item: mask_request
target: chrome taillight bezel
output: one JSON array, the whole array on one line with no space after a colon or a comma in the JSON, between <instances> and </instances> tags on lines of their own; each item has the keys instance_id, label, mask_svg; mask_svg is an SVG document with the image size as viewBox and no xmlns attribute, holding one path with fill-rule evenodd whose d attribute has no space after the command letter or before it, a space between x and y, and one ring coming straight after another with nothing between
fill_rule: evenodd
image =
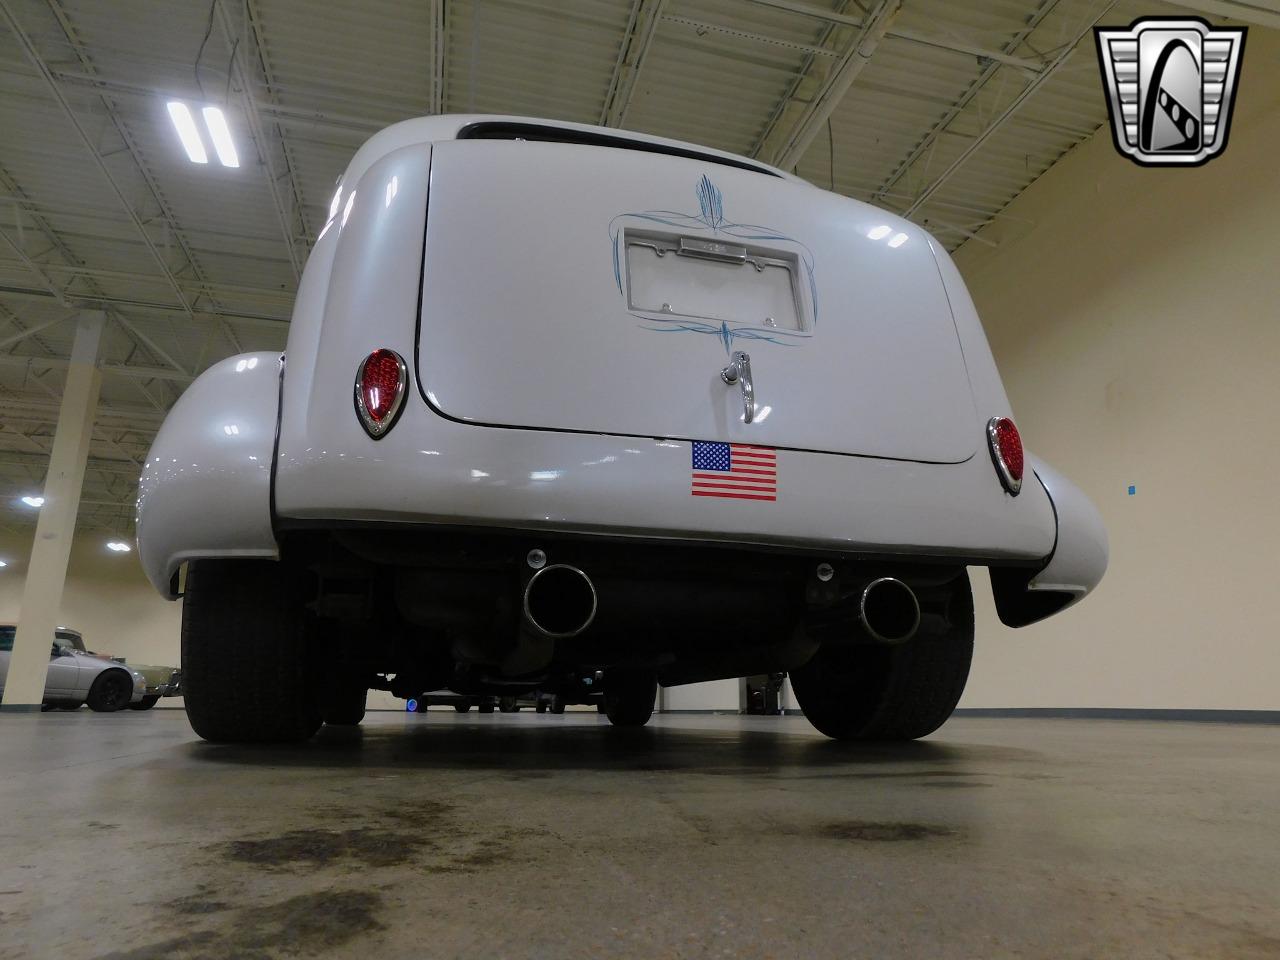
<instances>
[{"instance_id":1,"label":"chrome taillight bezel","mask_svg":"<svg viewBox=\"0 0 1280 960\"><path fill-rule=\"evenodd\" d=\"M407 366L399 353L388 348L378 348L363 358L357 368L354 387L354 402L358 418L366 433L373 439L377 440L385 436L396 423L402 411L408 383ZM397 386L389 411L381 420L375 419L367 407L364 397L363 382L367 364L381 353L390 354L397 362Z\"/></svg>"},{"instance_id":2,"label":"chrome taillight bezel","mask_svg":"<svg viewBox=\"0 0 1280 960\"><path fill-rule=\"evenodd\" d=\"M1018 437L1019 447L1022 448L1024 463L1022 472L1025 477L1025 448L1022 444L1020 434L1015 423L1011 418L995 416L989 420L987 426L988 445L992 461L1003 487L1012 496L1016 496L1020 493L1023 477L1015 477L1005 459L1000 447L999 436L999 428L1002 423L1006 422L1012 426L1015 433Z\"/></svg>"}]
</instances>

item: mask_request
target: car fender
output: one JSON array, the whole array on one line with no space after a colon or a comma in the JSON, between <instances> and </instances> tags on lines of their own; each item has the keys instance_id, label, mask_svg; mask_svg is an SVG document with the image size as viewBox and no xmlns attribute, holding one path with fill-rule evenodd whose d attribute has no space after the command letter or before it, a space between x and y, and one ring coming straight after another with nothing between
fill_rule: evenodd
<instances>
[{"instance_id":1,"label":"car fender","mask_svg":"<svg viewBox=\"0 0 1280 960\"><path fill-rule=\"evenodd\" d=\"M136 517L139 557L147 577L160 593L171 600L178 596L176 574L183 561L217 557L278 557L272 522L271 479L278 420L282 357L279 353L261 352L234 356L210 367L193 382L169 412L151 448L139 484Z\"/></svg>"},{"instance_id":2,"label":"car fender","mask_svg":"<svg viewBox=\"0 0 1280 960\"><path fill-rule=\"evenodd\" d=\"M1099 584L1107 568L1109 557L1109 541L1100 514L1090 499L1074 484L1037 457L1028 454L1027 462L1037 480L1048 495L1054 510L1056 526L1055 544L1045 563L1037 568L991 568L991 578L996 608L1002 622L1016 628L1036 622L1061 611L1081 600Z\"/></svg>"}]
</instances>

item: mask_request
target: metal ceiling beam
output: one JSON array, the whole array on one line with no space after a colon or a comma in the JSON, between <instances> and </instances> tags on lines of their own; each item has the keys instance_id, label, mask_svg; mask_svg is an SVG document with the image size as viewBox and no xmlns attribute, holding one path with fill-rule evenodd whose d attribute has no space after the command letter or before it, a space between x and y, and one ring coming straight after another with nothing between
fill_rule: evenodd
<instances>
[{"instance_id":1,"label":"metal ceiling beam","mask_svg":"<svg viewBox=\"0 0 1280 960\"><path fill-rule=\"evenodd\" d=\"M74 293L67 297L63 305L96 308L103 306L141 310L165 314L182 313L181 309L171 304L97 294ZM193 318L215 321L221 318L233 319L239 323L249 323L278 329L289 323L289 317L275 317L259 314L225 310L218 314L196 312ZM33 301L58 300L48 289L39 289L9 285L0 285L0 298L9 297L20 300Z\"/></svg>"},{"instance_id":2,"label":"metal ceiling beam","mask_svg":"<svg viewBox=\"0 0 1280 960\"><path fill-rule=\"evenodd\" d=\"M678 15L664 14L660 19L666 23L691 27L698 31L700 36L705 33L716 33L738 39L751 41L764 45L780 47L826 58L834 58L838 55L837 51L813 45L745 30L738 27L704 21Z\"/></svg>"},{"instance_id":3,"label":"metal ceiling beam","mask_svg":"<svg viewBox=\"0 0 1280 960\"><path fill-rule=\"evenodd\" d=\"M650 49L667 0L635 0L630 15L627 28L600 116L600 125L617 127L623 124L637 88L638 79Z\"/></svg>"},{"instance_id":4,"label":"metal ceiling beam","mask_svg":"<svg viewBox=\"0 0 1280 960\"><path fill-rule=\"evenodd\" d=\"M61 305L66 306L67 302L62 291L58 288L35 261L27 255L18 242L9 237L4 231L0 229L0 237L14 252L24 267L29 270L50 293L53 298Z\"/></svg>"},{"instance_id":5,"label":"metal ceiling beam","mask_svg":"<svg viewBox=\"0 0 1280 960\"><path fill-rule=\"evenodd\" d=\"M108 425L132 430L140 435L148 435L158 428L167 413L138 405L105 402L100 405L96 427L102 427ZM7 416L14 422L25 421L56 424L59 401L54 398L42 400L27 396L6 396Z\"/></svg>"},{"instance_id":6,"label":"metal ceiling beam","mask_svg":"<svg viewBox=\"0 0 1280 960\"><path fill-rule=\"evenodd\" d=\"M232 61L233 74L240 91L240 99L256 148L265 168L269 190L296 281L301 276L302 262L295 247L292 214L281 192L262 118L258 111L253 97L249 74L244 64L245 53L236 44L236 37L224 0L214 0L217 17L228 47L235 51ZM252 12L246 2L245 9L248 20L240 47L246 42L251 45L251 51L266 76L268 94L275 85L263 51ZM282 178L286 180L292 197L292 209L298 213L303 233L307 232L303 218L301 196L282 131L277 127L276 131L284 157L284 170Z\"/></svg>"},{"instance_id":7,"label":"metal ceiling beam","mask_svg":"<svg viewBox=\"0 0 1280 960\"><path fill-rule=\"evenodd\" d=\"M243 286L235 284L213 282L203 279L180 279L180 283L190 292L212 298L222 296L233 298L268 301L291 309L294 299L291 294L277 289ZM119 280L145 284L156 284L162 282L160 278L128 271L84 267L80 266L33 261L24 258L20 261L0 260L0 269L9 266L23 265L29 267L35 266L50 274L68 276L73 280L77 278L99 280ZM211 316L221 315L222 310L208 311ZM237 345L237 352L243 352ZM0 230L0 238L5 235Z\"/></svg>"},{"instance_id":8,"label":"metal ceiling beam","mask_svg":"<svg viewBox=\"0 0 1280 960\"><path fill-rule=\"evenodd\" d=\"M899 182L915 163L936 141L952 122L984 88L986 84L1002 65L999 61L992 60L969 86L967 90L920 141L875 192L876 198L881 198ZM1022 29L1002 48L1004 52L1012 54L1058 5L1059 0L1045 0L1031 16Z\"/></svg>"},{"instance_id":9,"label":"metal ceiling beam","mask_svg":"<svg viewBox=\"0 0 1280 960\"><path fill-rule=\"evenodd\" d=\"M999 50L952 35L936 35L906 28L893 28L888 31L887 37L931 46L957 53L990 59L1035 72L1043 66L1042 61L1012 56ZM860 25L863 18L813 6L796 0L748 0L753 3L833 23L856 27Z\"/></svg>"},{"instance_id":10,"label":"metal ceiling beam","mask_svg":"<svg viewBox=\"0 0 1280 960\"><path fill-rule=\"evenodd\" d=\"M447 17L446 0L429 0L428 11L432 35L432 69L429 96L429 106L431 114L436 115L444 112L446 97Z\"/></svg>"},{"instance_id":11,"label":"metal ceiling beam","mask_svg":"<svg viewBox=\"0 0 1280 960\"><path fill-rule=\"evenodd\" d=\"M1228 18L1260 26L1276 29L1280 29L1280 11L1275 3L1249 2L1245 0L1167 0L1174 5L1214 16Z\"/></svg>"},{"instance_id":12,"label":"metal ceiling beam","mask_svg":"<svg viewBox=\"0 0 1280 960\"><path fill-rule=\"evenodd\" d=\"M114 472L127 473L136 476L136 470L133 464L126 460L98 457L90 455L88 462L88 469L96 469L105 472ZM37 453L23 453L9 450L4 460L10 464L46 467L48 460L47 451L44 455Z\"/></svg>"},{"instance_id":13,"label":"metal ceiling beam","mask_svg":"<svg viewBox=\"0 0 1280 960\"><path fill-rule=\"evenodd\" d=\"M207 280L200 264L193 253L173 211L168 204L131 133L118 117L113 104L107 97L99 95L113 128L129 153L153 203L160 212L169 231L168 235L176 244L191 271L201 281ZM58 0L46 1L82 68L91 75L96 74L96 67L88 55L74 27ZM242 347L234 331L224 322L220 327L236 353L242 352ZM176 275L163 261L161 265L173 286L177 289ZM178 289L181 299L185 295Z\"/></svg>"},{"instance_id":14,"label":"metal ceiling beam","mask_svg":"<svg viewBox=\"0 0 1280 960\"><path fill-rule=\"evenodd\" d=\"M1072 54L1082 39L1089 36L1094 26L1107 16L1116 4L1117 0L1110 0L1062 50L1059 54L965 149L943 172L918 194L902 215L909 218L947 183L954 174L996 133L1005 125L1041 86L1054 76Z\"/></svg>"},{"instance_id":15,"label":"metal ceiling beam","mask_svg":"<svg viewBox=\"0 0 1280 960\"><path fill-rule=\"evenodd\" d=\"M0 340L0 350L7 348L27 338L35 335L42 331L65 322L70 316L62 316L34 324L21 331Z\"/></svg>"},{"instance_id":16,"label":"metal ceiling beam","mask_svg":"<svg viewBox=\"0 0 1280 960\"><path fill-rule=\"evenodd\" d=\"M27 59L41 76L49 92L60 107L65 117L75 130L94 163L127 213L130 220L143 239L145 245L173 290L174 294L186 313L192 313L192 309L173 274L102 157L98 152L91 138L60 89L49 68L10 8L8 0L0 0L0 18L7 23L14 38Z\"/></svg>"},{"instance_id":17,"label":"metal ceiling beam","mask_svg":"<svg viewBox=\"0 0 1280 960\"><path fill-rule=\"evenodd\" d=\"M385 122L339 114L326 110L301 110L248 97L258 115L282 124L338 131L363 138L385 127ZM96 74L90 75L64 69L52 69L53 74L60 84L83 86L117 96L149 100L190 99L190 90L163 89ZM334 143L335 148L348 149L349 143Z\"/></svg>"},{"instance_id":18,"label":"metal ceiling beam","mask_svg":"<svg viewBox=\"0 0 1280 960\"><path fill-rule=\"evenodd\" d=\"M789 128L777 132L774 146L768 151L772 158L770 162L781 169L794 169L861 72L866 67L901 8L901 0L881 0L864 18L853 37L843 50L837 63L830 67L817 90Z\"/></svg>"},{"instance_id":19,"label":"metal ceiling beam","mask_svg":"<svg viewBox=\"0 0 1280 960\"><path fill-rule=\"evenodd\" d=\"M194 379L192 375L181 373L165 368L128 364L104 363L99 366L104 373L133 379L150 380L163 380L184 383L189 383ZM69 360L62 357L39 357L5 353L0 353L0 366L29 368L34 369L65 369L69 364ZM0 346L6 346L10 341L0 341ZM60 319L57 323L64 322Z\"/></svg>"}]
</instances>

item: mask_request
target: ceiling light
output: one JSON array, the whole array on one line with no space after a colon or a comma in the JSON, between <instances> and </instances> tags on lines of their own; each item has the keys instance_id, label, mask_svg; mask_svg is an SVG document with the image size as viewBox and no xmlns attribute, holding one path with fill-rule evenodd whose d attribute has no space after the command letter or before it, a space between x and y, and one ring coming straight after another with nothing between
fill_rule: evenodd
<instances>
[{"instance_id":1,"label":"ceiling light","mask_svg":"<svg viewBox=\"0 0 1280 960\"><path fill-rule=\"evenodd\" d=\"M31 508L38 508L42 507L46 500L41 496L25 496L21 498L21 502Z\"/></svg>"},{"instance_id":2,"label":"ceiling light","mask_svg":"<svg viewBox=\"0 0 1280 960\"><path fill-rule=\"evenodd\" d=\"M888 235L891 231L891 227L887 225L878 225L867 233L867 238L874 240L878 240Z\"/></svg>"},{"instance_id":3,"label":"ceiling light","mask_svg":"<svg viewBox=\"0 0 1280 960\"><path fill-rule=\"evenodd\" d=\"M117 540L107 542L106 546L108 550L119 553L130 552L132 548L128 543Z\"/></svg>"},{"instance_id":4,"label":"ceiling light","mask_svg":"<svg viewBox=\"0 0 1280 960\"><path fill-rule=\"evenodd\" d=\"M184 148L190 160L195 163L202 164L207 163L208 157L202 140L191 113L186 104L179 101L170 101L167 105L167 109Z\"/></svg>"},{"instance_id":5,"label":"ceiling light","mask_svg":"<svg viewBox=\"0 0 1280 960\"><path fill-rule=\"evenodd\" d=\"M0 560L0 568L4 568L8 565L6 561Z\"/></svg>"},{"instance_id":6,"label":"ceiling light","mask_svg":"<svg viewBox=\"0 0 1280 960\"><path fill-rule=\"evenodd\" d=\"M903 244L908 240L908 235L904 233L896 233L888 242L888 246L892 248L900 247Z\"/></svg>"},{"instance_id":7,"label":"ceiling light","mask_svg":"<svg viewBox=\"0 0 1280 960\"><path fill-rule=\"evenodd\" d=\"M202 111L207 126L217 155L223 166L233 168L239 167L238 157L224 113L218 106L205 106Z\"/></svg>"}]
</instances>

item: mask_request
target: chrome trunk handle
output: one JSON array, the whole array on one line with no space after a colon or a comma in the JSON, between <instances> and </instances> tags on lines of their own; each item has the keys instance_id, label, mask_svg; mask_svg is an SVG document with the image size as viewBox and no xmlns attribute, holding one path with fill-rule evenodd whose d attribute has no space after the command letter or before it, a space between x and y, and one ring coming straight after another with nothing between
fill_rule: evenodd
<instances>
[{"instance_id":1,"label":"chrome trunk handle","mask_svg":"<svg viewBox=\"0 0 1280 960\"><path fill-rule=\"evenodd\" d=\"M739 384L742 392L744 413L744 423L750 424L754 420L756 408L750 358L747 353L740 351L734 351L730 364L723 368L720 375L722 380L728 385Z\"/></svg>"}]
</instances>

